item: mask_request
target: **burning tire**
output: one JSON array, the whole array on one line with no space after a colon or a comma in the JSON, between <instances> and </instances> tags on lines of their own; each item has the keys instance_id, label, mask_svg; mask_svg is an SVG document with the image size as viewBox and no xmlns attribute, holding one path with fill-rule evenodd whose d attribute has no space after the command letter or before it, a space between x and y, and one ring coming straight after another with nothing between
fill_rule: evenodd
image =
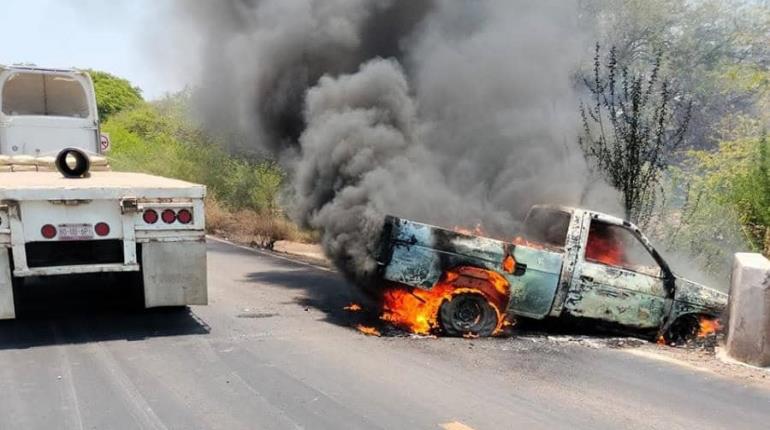
<instances>
[{"instance_id":1,"label":"burning tire","mask_svg":"<svg viewBox=\"0 0 770 430\"><path fill-rule=\"evenodd\" d=\"M689 314L680 317L672 324L665 336L667 341L677 344L682 344L688 342L697 338L700 328L700 324L698 316L693 314Z\"/></svg>"},{"instance_id":2,"label":"burning tire","mask_svg":"<svg viewBox=\"0 0 770 430\"><path fill-rule=\"evenodd\" d=\"M483 295L476 293L462 293L454 296L449 300L444 302L440 307L439 314L441 326L445 335L452 336L457 336L474 335L484 337L491 336L495 331L498 325L498 314L494 308Z\"/></svg>"},{"instance_id":3,"label":"burning tire","mask_svg":"<svg viewBox=\"0 0 770 430\"><path fill-rule=\"evenodd\" d=\"M694 342L700 345L716 345L716 336L721 327L718 317L712 315L694 314L688 314L678 318L671 326L664 337L668 343L679 344L688 344Z\"/></svg>"}]
</instances>

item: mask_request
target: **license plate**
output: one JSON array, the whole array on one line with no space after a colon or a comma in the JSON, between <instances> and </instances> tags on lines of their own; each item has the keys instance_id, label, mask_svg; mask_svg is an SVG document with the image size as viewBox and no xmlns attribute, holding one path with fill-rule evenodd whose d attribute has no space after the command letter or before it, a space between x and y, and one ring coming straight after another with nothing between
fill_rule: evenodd
<instances>
[{"instance_id":1,"label":"license plate","mask_svg":"<svg viewBox=\"0 0 770 430\"><path fill-rule=\"evenodd\" d=\"M59 240L71 241L78 240L88 240L94 237L93 224L60 224L58 227L58 236Z\"/></svg>"}]
</instances>

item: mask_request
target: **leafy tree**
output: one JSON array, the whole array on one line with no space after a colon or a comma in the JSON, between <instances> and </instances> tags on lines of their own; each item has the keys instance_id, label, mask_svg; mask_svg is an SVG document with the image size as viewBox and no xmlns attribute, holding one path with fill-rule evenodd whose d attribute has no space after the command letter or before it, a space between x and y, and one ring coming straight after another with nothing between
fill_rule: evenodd
<instances>
[{"instance_id":1,"label":"leafy tree","mask_svg":"<svg viewBox=\"0 0 770 430\"><path fill-rule=\"evenodd\" d=\"M660 50L667 52L667 60L661 71L670 77L672 87L687 88L691 93L694 113L688 130L687 145L699 149L714 149L719 141L724 139L722 121L734 115L754 115L763 108L757 105L758 86L733 82L736 78L747 84L757 66L766 70L770 61L770 4L764 1L748 0L581 0L581 20L587 32L591 30L604 46L617 46L617 61L632 70L644 70ZM586 69L583 74L589 76L591 71Z\"/></svg>"},{"instance_id":2,"label":"leafy tree","mask_svg":"<svg viewBox=\"0 0 770 430\"><path fill-rule=\"evenodd\" d=\"M143 102L140 88L134 86L127 80L102 71L88 70L89 73L94 83L99 116L101 121L105 121L111 116L126 109L134 108Z\"/></svg>"},{"instance_id":3,"label":"leafy tree","mask_svg":"<svg viewBox=\"0 0 770 430\"><path fill-rule=\"evenodd\" d=\"M669 79L660 77L662 53L657 54L648 73L634 73L618 63L616 48L611 48L605 64L600 61L600 44L596 44L593 80L586 79L585 84L592 97L591 104L581 103L580 107L583 129L579 142L589 163L614 187L621 192L626 218L643 225L652 212L662 173L668 166L671 152L683 143L691 115L691 103L671 87Z\"/></svg>"}]
</instances>

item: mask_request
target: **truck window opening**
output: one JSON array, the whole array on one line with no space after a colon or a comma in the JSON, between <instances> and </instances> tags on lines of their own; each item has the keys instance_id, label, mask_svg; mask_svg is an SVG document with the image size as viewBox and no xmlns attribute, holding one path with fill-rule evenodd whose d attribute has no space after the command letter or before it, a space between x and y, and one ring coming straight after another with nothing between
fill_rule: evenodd
<instances>
[{"instance_id":1,"label":"truck window opening","mask_svg":"<svg viewBox=\"0 0 770 430\"><path fill-rule=\"evenodd\" d=\"M565 244L571 218L571 213L558 210L554 211L547 208L533 208L530 212L526 219L524 229L524 236L528 240L562 250Z\"/></svg>"},{"instance_id":2,"label":"truck window opening","mask_svg":"<svg viewBox=\"0 0 770 430\"><path fill-rule=\"evenodd\" d=\"M585 254L585 259L588 261L649 274L655 273L658 268L657 264L646 249L631 232L619 226L593 220L589 230Z\"/></svg>"},{"instance_id":3,"label":"truck window opening","mask_svg":"<svg viewBox=\"0 0 770 430\"><path fill-rule=\"evenodd\" d=\"M2 110L4 114L14 116L43 116L87 118L89 114L89 105L85 90L79 81L71 77L63 75L18 72L10 76L3 85L2 96Z\"/></svg>"}]
</instances>

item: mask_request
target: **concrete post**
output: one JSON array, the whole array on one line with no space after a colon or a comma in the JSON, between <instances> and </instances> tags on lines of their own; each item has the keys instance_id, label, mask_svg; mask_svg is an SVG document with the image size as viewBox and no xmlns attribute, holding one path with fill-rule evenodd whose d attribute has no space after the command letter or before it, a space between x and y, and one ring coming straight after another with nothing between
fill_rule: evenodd
<instances>
[{"instance_id":1,"label":"concrete post","mask_svg":"<svg viewBox=\"0 0 770 430\"><path fill-rule=\"evenodd\" d=\"M726 349L729 356L746 363L762 367L770 365L770 261L760 254L746 253L736 253L734 259L729 298L729 316Z\"/></svg>"}]
</instances>

